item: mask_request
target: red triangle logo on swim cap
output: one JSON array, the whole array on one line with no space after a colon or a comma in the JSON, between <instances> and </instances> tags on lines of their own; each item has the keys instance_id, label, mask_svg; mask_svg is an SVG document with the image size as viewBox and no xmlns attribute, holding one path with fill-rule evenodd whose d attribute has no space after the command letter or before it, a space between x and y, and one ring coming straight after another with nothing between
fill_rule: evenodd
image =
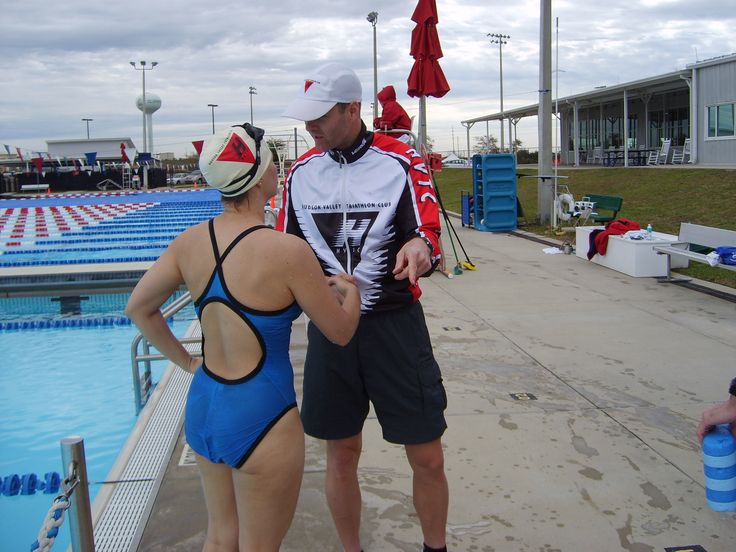
<instances>
[{"instance_id":1,"label":"red triangle logo on swim cap","mask_svg":"<svg viewBox=\"0 0 736 552\"><path fill-rule=\"evenodd\" d=\"M240 136L233 132L228 143L217 159L219 161L226 161L246 163L254 164L256 160L254 154L246 143Z\"/></svg>"},{"instance_id":2,"label":"red triangle logo on swim cap","mask_svg":"<svg viewBox=\"0 0 736 552\"><path fill-rule=\"evenodd\" d=\"M306 80L305 81L304 92L306 93L309 89L316 81L308 79Z\"/></svg>"}]
</instances>

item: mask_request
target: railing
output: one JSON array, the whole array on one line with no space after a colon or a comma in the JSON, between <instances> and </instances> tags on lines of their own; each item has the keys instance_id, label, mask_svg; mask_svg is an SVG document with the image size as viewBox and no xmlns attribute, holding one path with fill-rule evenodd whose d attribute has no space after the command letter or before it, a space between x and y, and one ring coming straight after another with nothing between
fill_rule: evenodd
<instances>
[{"instance_id":1,"label":"railing","mask_svg":"<svg viewBox=\"0 0 736 552\"><path fill-rule=\"evenodd\" d=\"M152 353L150 341L139 332L132 341L131 348L132 374L136 416L145 405L153 390L153 385L151 373L151 361L166 360L165 356L159 353ZM186 292L162 310L162 316L167 319L176 314L192 302L190 292ZM200 343L200 338L193 337L179 339L182 344L193 343Z\"/></svg>"}]
</instances>

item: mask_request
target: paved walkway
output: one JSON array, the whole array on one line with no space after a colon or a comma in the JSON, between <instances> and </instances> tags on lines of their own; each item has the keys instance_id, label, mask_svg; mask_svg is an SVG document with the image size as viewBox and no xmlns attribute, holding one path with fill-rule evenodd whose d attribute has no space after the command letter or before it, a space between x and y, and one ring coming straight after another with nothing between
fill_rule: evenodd
<instances>
[{"instance_id":1,"label":"paved walkway","mask_svg":"<svg viewBox=\"0 0 736 552\"><path fill-rule=\"evenodd\" d=\"M710 512L704 498L700 454L695 435L695 426L703 407L726 398L728 380L736 374L736 303L647 278L633 278L569 255L545 255L542 244L506 234L492 234L467 230L456 228L478 269L449 279L437 273L423 283L423 303L448 392L448 430L445 435L446 465L451 492L447 546L453 551L597 551L654 552L700 544L708 552L736 551L736 515ZM366 552L418 551L422 536L411 502L411 478L402 448L384 442L374 417L366 423L360 473L363 496L363 545ZM181 464L181 436L139 547L139 551L201 551L206 520L196 467ZM281 550L288 552L341 550L325 505L323 443L308 439L306 471L296 517ZM300 389L305 344L304 327L296 326L292 353Z\"/></svg>"}]
</instances>

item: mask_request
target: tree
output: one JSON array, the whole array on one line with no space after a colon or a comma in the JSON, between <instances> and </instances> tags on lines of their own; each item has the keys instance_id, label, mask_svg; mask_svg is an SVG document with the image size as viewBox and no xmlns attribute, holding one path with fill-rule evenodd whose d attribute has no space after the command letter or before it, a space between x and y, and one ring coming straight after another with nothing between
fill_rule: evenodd
<instances>
[{"instance_id":1,"label":"tree","mask_svg":"<svg viewBox=\"0 0 736 552\"><path fill-rule=\"evenodd\" d=\"M475 138L475 144L473 148L473 152L479 154L494 153L498 152L498 145L496 137L492 135L488 136L481 135Z\"/></svg>"}]
</instances>

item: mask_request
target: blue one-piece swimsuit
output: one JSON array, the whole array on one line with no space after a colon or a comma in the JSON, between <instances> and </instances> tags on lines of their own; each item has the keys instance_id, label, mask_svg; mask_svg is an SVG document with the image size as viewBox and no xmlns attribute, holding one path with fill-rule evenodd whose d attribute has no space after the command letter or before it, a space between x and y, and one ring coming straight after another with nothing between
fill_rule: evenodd
<instances>
[{"instance_id":1,"label":"blue one-piece swimsuit","mask_svg":"<svg viewBox=\"0 0 736 552\"><path fill-rule=\"evenodd\" d=\"M221 303L239 315L257 338L262 350L262 357L256 368L246 376L235 380L224 379L208 370L204 357L202 366L195 372L188 396L185 413L185 431L187 442L196 453L215 463L224 463L239 469L271 428L283 415L296 406L293 372L288 353L292 321L300 315L301 310L296 303L277 311L258 311L239 303L228 290L223 274L222 263L232 249L247 235L266 226L251 227L236 237L220 257L216 242L213 220L209 220L209 228L216 264L214 271L202 295L195 302L195 308L200 321L205 307L212 302ZM204 356L204 336L202 350Z\"/></svg>"}]
</instances>

